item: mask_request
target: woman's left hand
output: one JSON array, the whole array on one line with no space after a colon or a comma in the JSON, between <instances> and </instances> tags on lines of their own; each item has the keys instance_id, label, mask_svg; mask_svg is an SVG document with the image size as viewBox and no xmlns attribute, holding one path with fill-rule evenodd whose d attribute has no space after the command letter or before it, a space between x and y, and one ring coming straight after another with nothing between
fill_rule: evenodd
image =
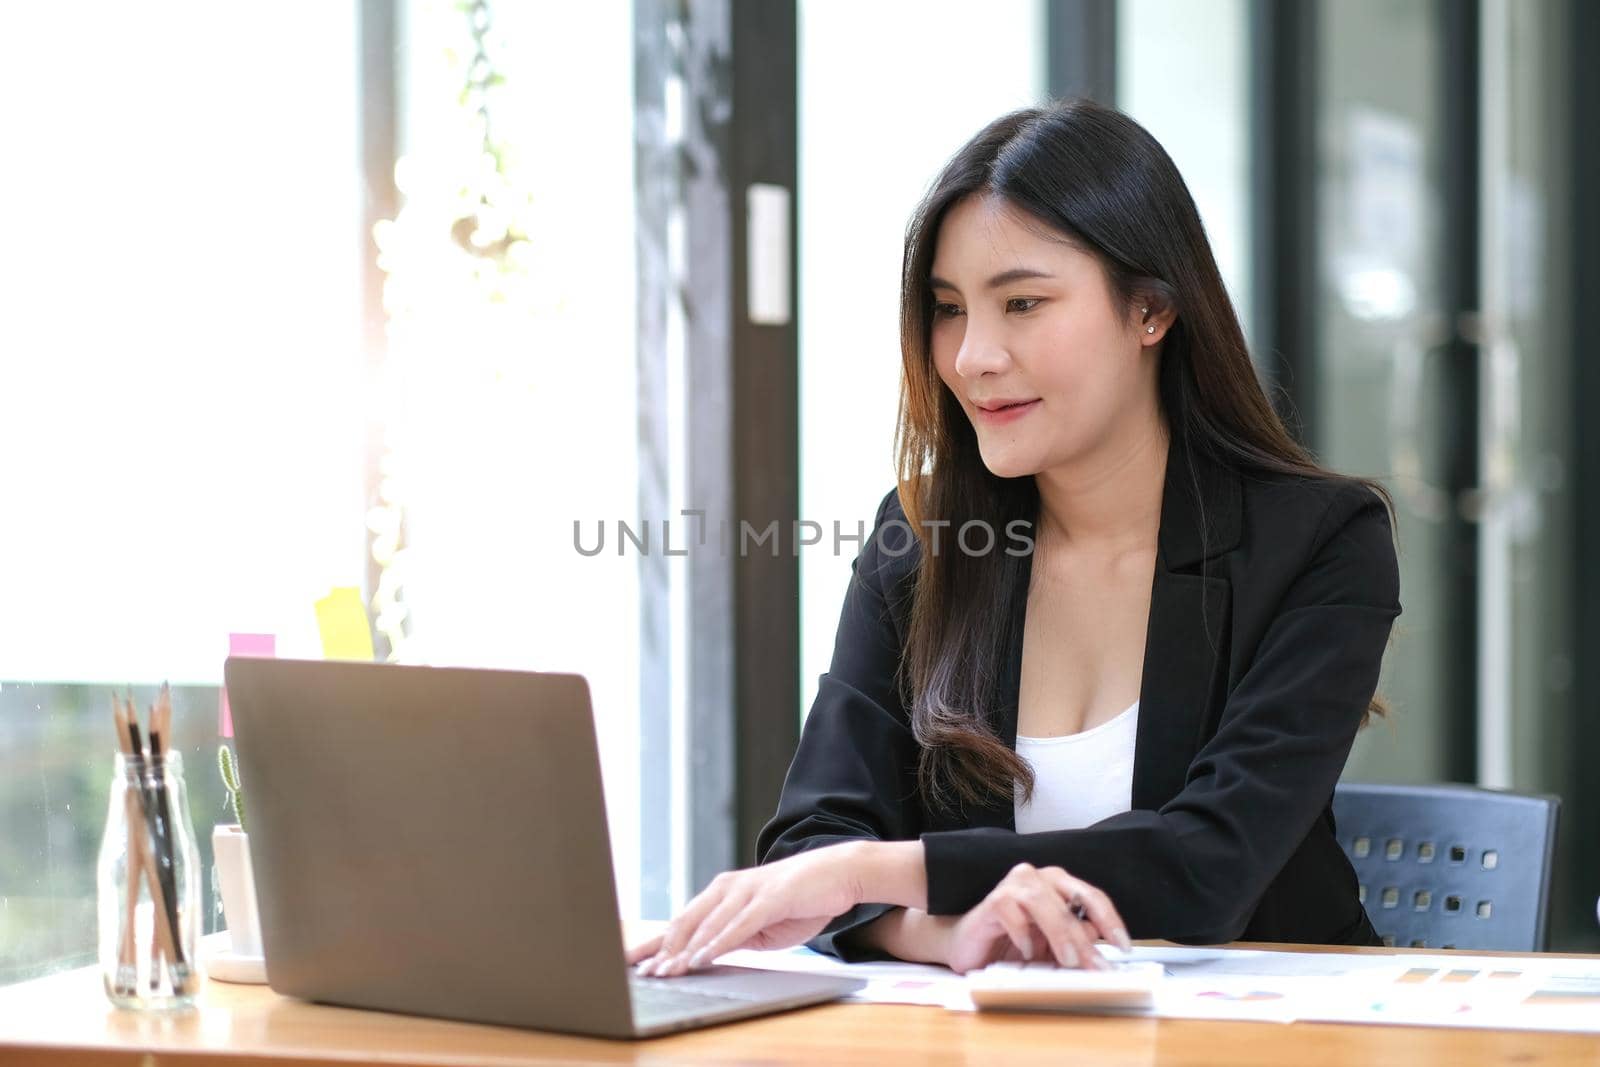
<instances>
[{"instance_id":1,"label":"woman's left hand","mask_svg":"<svg viewBox=\"0 0 1600 1067\"><path fill-rule=\"evenodd\" d=\"M861 901L856 848L850 843L814 849L770 864L719 874L660 935L627 951L628 963L644 962L638 973L658 977L674 976L705 965L722 954L739 948L776 949L803 943L821 931L828 922Z\"/></svg>"},{"instance_id":2,"label":"woman's left hand","mask_svg":"<svg viewBox=\"0 0 1600 1067\"><path fill-rule=\"evenodd\" d=\"M959 918L947 933L943 961L954 970L963 974L1000 960L1054 959L1059 966L1104 969L1108 966L1094 945L1098 937L1126 950L1131 947L1125 924L1107 895L1095 886L1074 877L1059 867L1038 868L1023 862L1014 867L983 901Z\"/></svg>"}]
</instances>

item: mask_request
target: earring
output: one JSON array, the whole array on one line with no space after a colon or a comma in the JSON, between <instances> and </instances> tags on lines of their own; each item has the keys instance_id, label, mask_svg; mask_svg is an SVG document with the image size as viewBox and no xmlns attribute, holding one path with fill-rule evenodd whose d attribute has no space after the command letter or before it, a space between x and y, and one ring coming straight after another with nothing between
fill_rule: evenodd
<instances>
[{"instance_id":1,"label":"earring","mask_svg":"<svg viewBox=\"0 0 1600 1067\"><path fill-rule=\"evenodd\" d=\"M1141 314L1147 314L1149 310L1147 306L1141 308Z\"/></svg>"},{"instance_id":2,"label":"earring","mask_svg":"<svg viewBox=\"0 0 1600 1067\"><path fill-rule=\"evenodd\" d=\"M1147 333L1153 334L1157 328L1153 325L1147 327Z\"/></svg>"}]
</instances>

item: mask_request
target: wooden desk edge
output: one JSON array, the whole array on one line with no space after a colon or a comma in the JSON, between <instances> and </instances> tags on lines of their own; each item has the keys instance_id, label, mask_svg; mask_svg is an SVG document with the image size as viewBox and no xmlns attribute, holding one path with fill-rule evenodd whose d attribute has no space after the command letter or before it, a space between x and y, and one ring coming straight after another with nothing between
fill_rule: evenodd
<instances>
[{"instance_id":1,"label":"wooden desk edge","mask_svg":"<svg viewBox=\"0 0 1600 1067\"><path fill-rule=\"evenodd\" d=\"M1300 1067L1348 1063L1406 1065L1496 1062L1510 1057L1551 1064L1595 1063L1600 1038L1582 1034L1468 1029L1080 1017L978 1015L906 1005L836 1004L644 1041L616 1041L340 1008L284 998L265 988L206 981L201 1014L178 1018L175 1025L115 1010L104 1001L97 967L61 973L0 990L0 1064L80 1064L89 1067L152 1063L155 1055L186 1067L289 1063L310 1067L347 1067L352 1063L502 1067L515 1063L592 1063L829 1062L875 1064L993 1056L1012 1062L1058 1062L1064 1045L1086 1055L1139 1064L1213 1065L1222 1049L1229 1063L1266 1065L1293 1061ZM1239 943L1225 946L1185 946L1397 956L1444 955L1528 958L1531 954ZM33 1027L10 1024L18 1007L35 1013ZM1551 959L1597 959L1589 954L1536 954ZM1145 940L1139 944L1159 948L1171 943ZM103 1030L85 1036L97 1019Z\"/></svg>"}]
</instances>

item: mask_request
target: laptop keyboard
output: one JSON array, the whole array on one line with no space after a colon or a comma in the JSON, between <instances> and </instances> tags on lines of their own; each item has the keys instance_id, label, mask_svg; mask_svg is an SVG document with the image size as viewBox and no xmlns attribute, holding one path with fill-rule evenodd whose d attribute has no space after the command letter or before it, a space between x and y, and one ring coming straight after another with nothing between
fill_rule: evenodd
<instances>
[{"instance_id":1,"label":"laptop keyboard","mask_svg":"<svg viewBox=\"0 0 1600 1067\"><path fill-rule=\"evenodd\" d=\"M721 982L718 989L697 989L693 978L654 979L630 975L630 990L635 1018L641 1021L696 1015L738 1004L772 1000L772 994L756 991L743 992L727 988Z\"/></svg>"}]
</instances>

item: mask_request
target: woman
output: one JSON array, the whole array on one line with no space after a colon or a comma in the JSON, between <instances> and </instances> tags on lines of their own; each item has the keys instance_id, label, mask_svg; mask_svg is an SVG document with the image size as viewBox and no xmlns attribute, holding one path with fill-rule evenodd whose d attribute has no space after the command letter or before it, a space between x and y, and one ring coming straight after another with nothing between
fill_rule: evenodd
<instances>
[{"instance_id":1,"label":"woman","mask_svg":"<svg viewBox=\"0 0 1600 1067\"><path fill-rule=\"evenodd\" d=\"M735 947L778 947L805 942L848 959L882 954L969 970L1003 958L1052 958L1063 966L1103 967L1096 939L1377 943L1336 836L1329 802L1357 730L1373 708L1382 654L1400 605L1387 499L1375 485L1325 472L1290 438L1262 392L1191 197L1169 157L1146 131L1120 113L1088 102L1010 113L983 130L947 164L907 230L902 283L903 392L898 447L900 486L884 500L849 587L833 654L773 818L757 841L761 866L720 876L659 936L629 953L644 974L677 975Z\"/></svg>"}]
</instances>

